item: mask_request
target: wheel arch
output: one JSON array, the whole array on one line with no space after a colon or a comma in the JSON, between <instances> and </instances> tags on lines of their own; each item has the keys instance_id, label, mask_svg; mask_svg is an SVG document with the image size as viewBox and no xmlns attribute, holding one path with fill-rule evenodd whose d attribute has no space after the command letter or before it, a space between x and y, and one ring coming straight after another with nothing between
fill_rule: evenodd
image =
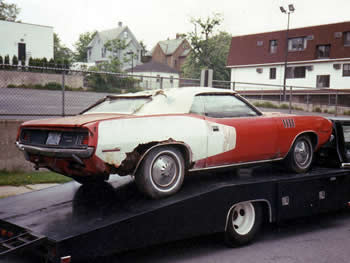
<instances>
[{"instance_id":1,"label":"wheel arch","mask_svg":"<svg viewBox=\"0 0 350 263\"><path fill-rule=\"evenodd\" d=\"M312 130L307 130L309 131L304 131L296 135L293 140L286 155L287 157L290 152L295 142L300 136L307 135L310 139L313 147L313 151L315 151L318 144L319 139L317 134L316 132Z\"/></svg>"},{"instance_id":2,"label":"wheel arch","mask_svg":"<svg viewBox=\"0 0 350 263\"><path fill-rule=\"evenodd\" d=\"M185 143L181 142L172 141L170 142L160 142L155 144L153 143L150 144L146 151L145 150L139 159L132 174L134 176L137 172L140 167L141 164L144 159L150 151L156 148L166 146L172 146L179 150L182 154L184 158L186 171L191 165L192 163L192 152L189 146Z\"/></svg>"},{"instance_id":3,"label":"wheel arch","mask_svg":"<svg viewBox=\"0 0 350 263\"><path fill-rule=\"evenodd\" d=\"M272 209L271 203L266 199L255 199L251 200L241 201L233 204L229 209L226 216L225 228L225 232L227 229L229 220L229 216L233 208L237 205L243 203L248 203L246 202L254 203L258 203L262 205L263 212L263 216L265 219L267 214L268 216L268 220L271 224L273 222L273 218Z\"/></svg>"}]
</instances>

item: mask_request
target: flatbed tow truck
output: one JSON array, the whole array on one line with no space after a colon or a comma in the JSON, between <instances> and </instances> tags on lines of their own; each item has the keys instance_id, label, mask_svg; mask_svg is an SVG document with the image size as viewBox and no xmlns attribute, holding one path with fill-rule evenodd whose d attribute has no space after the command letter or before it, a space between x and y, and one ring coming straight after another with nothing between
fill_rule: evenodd
<instances>
[{"instance_id":1,"label":"flatbed tow truck","mask_svg":"<svg viewBox=\"0 0 350 263\"><path fill-rule=\"evenodd\" d=\"M6 198L0 200L0 258L6 258L9 254L24 250L38 254L51 262L74 262L171 241L202 235L224 232L228 243L232 245L242 245L252 241L263 221L274 222L343 209L350 205L350 170L348 169L350 160L350 120L333 119L334 130L331 141L320 150L317 155L318 163L306 174L290 174L277 165L263 165L252 168L243 168L235 171L212 174L189 175L181 191L170 197L158 200L149 200L139 193L131 177L112 176L108 182L96 185L81 185L76 182L72 182L42 190ZM256 210L249 211L252 204Z\"/></svg>"}]
</instances>

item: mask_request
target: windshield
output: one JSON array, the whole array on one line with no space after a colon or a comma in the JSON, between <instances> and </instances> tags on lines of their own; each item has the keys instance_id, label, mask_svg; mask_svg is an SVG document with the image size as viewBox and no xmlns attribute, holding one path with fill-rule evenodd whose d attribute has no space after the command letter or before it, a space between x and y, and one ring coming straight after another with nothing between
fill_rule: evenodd
<instances>
[{"instance_id":1,"label":"windshield","mask_svg":"<svg viewBox=\"0 0 350 263\"><path fill-rule=\"evenodd\" d=\"M95 113L113 113L128 114L132 114L134 113L143 106L143 105L151 100L150 98L144 97L134 98L120 97L118 98L108 98L104 101L102 103L98 104L85 112L84 113L84 114Z\"/></svg>"}]
</instances>

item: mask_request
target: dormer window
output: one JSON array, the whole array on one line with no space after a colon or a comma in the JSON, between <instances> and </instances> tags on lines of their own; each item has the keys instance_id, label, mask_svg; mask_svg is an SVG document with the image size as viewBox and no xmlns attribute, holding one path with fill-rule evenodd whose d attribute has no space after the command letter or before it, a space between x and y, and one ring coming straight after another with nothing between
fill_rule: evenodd
<instances>
[{"instance_id":1,"label":"dormer window","mask_svg":"<svg viewBox=\"0 0 350 263\"><path fill-rule=\"evenodd\" d=\"M270 40L269 51L271 54L277 53L277 40Z\"/></svg>"},{"instance_id":2,"label":"dormer window","mask_svg":"<svg viewBox=\"0 0 350 263\"><path fill-rule=\"evenodd\" d=\"M344 46L350 46L350 31L346 32L344 32L343 35Z\"/></svg>"},{"instance_id":3,"label":"dormer window","mask_svg":"<svg viewBox=\"0 0 350 263\"><path fill-rule=\"evenodd\" d=\"M328 45L318 45L316 48L316 58L321 59L325 58L329 58L330 56L330 47L332 46Z\"/></svg>"},{"instance_id":4,"label":"dormer window","mask_svg":"<svg viewBox=\"0 0 350 263\"><path fill-rule=\"evenodd\" d=\"M296 38L292 38L288 39L288 51L302 51L306 49L307 43L306 38L304 37L298 37Z\"/></svg>"},{"instance_id":5,"label":"dormer window","mask_svg":"<svg viewBox=\"0 0 350 263\"><path fill-rule=\"evenodd\" d=\"M128 32L126 30L123 34L125 39L129 38L128 37Z\"/></svg>"}]
</instances>

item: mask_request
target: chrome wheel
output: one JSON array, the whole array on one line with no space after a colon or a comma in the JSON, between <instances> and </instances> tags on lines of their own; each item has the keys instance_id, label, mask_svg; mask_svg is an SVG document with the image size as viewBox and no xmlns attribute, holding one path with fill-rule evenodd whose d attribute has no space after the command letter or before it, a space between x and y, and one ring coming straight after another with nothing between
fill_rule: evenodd
<instances>
[{"instance_id":1,"label":"chrome wheel","mask_svg":"<svg viewBox=\"0 0 350 263\"><path fill-rule=\"evenodd\" d=\"M295 144L294 151L294 158L297 165L301 168L305 168L309 166L311 161L312 151L311 145L310 145L308 141L304 140L300 140Z\"/></svg>"},{"instance_id":2,"label":"chrome wheel","mask_svg":"<svg viewBox=\"0 0 350 263\"><path fill-rule=\"evenodd\" d=\"M178 166L178 161L174 155L172 154L166 153L162 153L155 159L151 168L151 175L153 183L157 186L163 188L165 188L169 186L175 181L178 174L179 167Z\"/></svg>"},{"instance_id":3,"label":"chrome wheel","mask_svg":"<svg viewBox=\"0 0 350 263\"><path fill-rule=\"evenodd\" d=\"M250 232L254 225L255 221L255 210L252 204L253 203L247 202L249 203L242 203L237 205L233 208L232 215L232 222L233 228L235 232L240 235L245 235Z\"/></svg>"},{"instance_id":4,"label":"chrome wheel","mask_svg":"<svg viewBox=\"0 0 350 263\"><path fill-rule=\"evenodd\" d=\"M162 147L157 147L149 151L142 162L141 166L136 175L135 180L138 188L150 198L155 199L163 198L171 195L179 191L183 182L185 173L185 162L181 151L175 147L169 146L160 146Z\"/></svg>"}]
</instances>

